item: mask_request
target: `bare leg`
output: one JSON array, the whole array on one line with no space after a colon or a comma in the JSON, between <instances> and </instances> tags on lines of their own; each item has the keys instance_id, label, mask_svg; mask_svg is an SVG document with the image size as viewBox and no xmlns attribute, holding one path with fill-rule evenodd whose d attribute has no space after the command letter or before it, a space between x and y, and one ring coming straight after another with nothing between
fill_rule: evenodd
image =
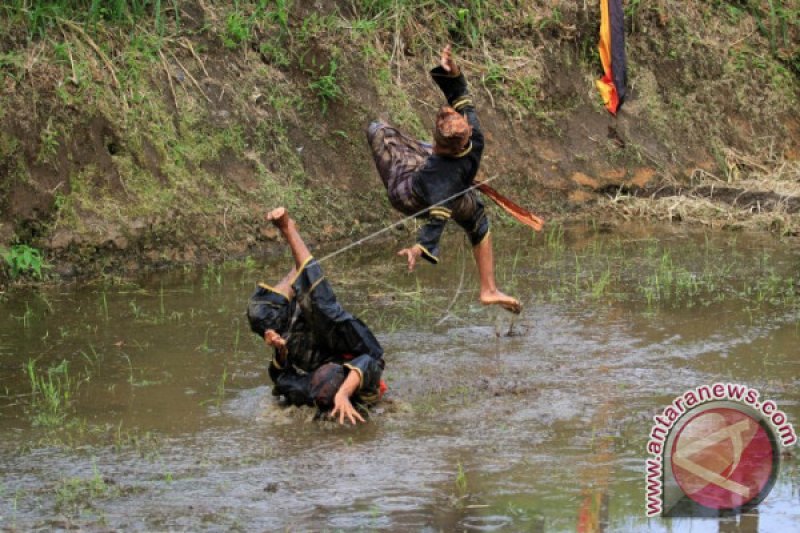
<instances>
[{"instance_id":1,"label":"bare leg","mask_svg":"<svg viewBox=\"0 0 800 533\"><path fill-rule=\"evenodd\" d=\"M271 221L281 232L288 243L292 252L298 270L308 258L312 256L296 228L295 221L289 217L288 211L282 207L278 207L267 214L267 220Z\"/></svg>"},{"instance_id":2,"label":"bare leg","mask_svg":"<svg viewBox=\"0 0 800 533\"><path fill-rule=\"evenodd\" d=\"M517 314L521 312L522 306L518 300L503 293L497 289L494 271L494 264L491 237L490 233L477 245L473 247L473 252L479 273L480 283L480 301L485 305L500 305L505 309Z\"/></svg>"}]
</instances>

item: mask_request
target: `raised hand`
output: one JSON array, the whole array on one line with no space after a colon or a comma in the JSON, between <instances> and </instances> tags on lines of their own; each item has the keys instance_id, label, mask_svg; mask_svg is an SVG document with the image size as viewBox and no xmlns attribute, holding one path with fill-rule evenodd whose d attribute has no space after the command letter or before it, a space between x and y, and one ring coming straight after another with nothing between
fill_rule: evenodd
<instances>
[{"instance_id":1,"label":"raised hand","mask_svg":"<svg viewBox=\"0 0 800 533\"><path fill-rule=\"evenodd\" d=\"M283 207L279 207L274 209L267 213L265 217L268 221L272 222L275 226L281 229L285 229L289 226L290 220L287 209Z\"/></svg>"},{"instance_id":2,"label":"raised hand","mask_svg":"<svg viewBox=\"0 0 800 533\"><path fill-rule=\"evenodd\" d=\"M442 49L440 60L440 64L445 71L455 76L460 75L460 69L456 64L452 56L451 47L449 43Z\"/></svg>"}]
</instances>

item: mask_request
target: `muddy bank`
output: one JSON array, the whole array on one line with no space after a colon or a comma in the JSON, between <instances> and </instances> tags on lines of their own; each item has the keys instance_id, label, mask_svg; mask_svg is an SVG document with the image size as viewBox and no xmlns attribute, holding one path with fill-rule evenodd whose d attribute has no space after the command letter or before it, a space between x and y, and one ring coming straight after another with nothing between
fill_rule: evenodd
<instances>
[{"instance_id":1,"label":"muddy bank","mask_svg":"<svg viewBox=\"0 0 800 533\"><path fill-rule=\"evenodd\" d=\"M230 7L186 0L160 13L143 13L133 26L124 18L87 21L87 12L65 12L36 26L13 7L0 13L0 76L0 245L25 244L43 251L55 275L121 273L143 265L193 263L259 252L275 237L259 223L264 208L288 204L318 240L348 239L393 218L363 142L363 128L373 117L383 117L416 135L427 137L440 96L425 75L443 41L450 40L464 64L487 136L483 176L501 175L497 187L549 219L580 213L618 189L689 185L698 168L727 180L730 149L750 159L768 150L774 163L765 169L768 181L786 163L796 169L800 131L794 112L798 103L796 18L782 8L765 25L761 6L724 3L728 9L666 0L626 9L630 96L617 120L605 114L593 85L600 72L596 51L598 6L557 1L516 6L494 1L462 10L432 3L421 10L406 3L299 1L262 6L244 1ZM738 165L740 173L762 172Z\"/></svg>"}]
</instances>

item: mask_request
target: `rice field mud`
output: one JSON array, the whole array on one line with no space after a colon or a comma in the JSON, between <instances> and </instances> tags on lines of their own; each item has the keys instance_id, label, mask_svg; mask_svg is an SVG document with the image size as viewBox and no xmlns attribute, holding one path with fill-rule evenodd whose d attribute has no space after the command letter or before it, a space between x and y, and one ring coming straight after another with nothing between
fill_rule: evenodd
<instances>
[{"instance_id":1,"label":"rice field mud","mask_svg":"<svg viewBox=\"0 0 800 533\"><path fill-rule=\"evenodd\" d=\"M408 275L389 242L358 248L323 264L342 302L373 329L386 350L389 398L372 412L368 424L354 428L315 420L312 409L283 408L272 398L266 368L270 357L261 341L249 332L243 309L256 281L276 281L290 266L289 256L149 275L143 278L10 292L0 302L0 529L10 531L50 530L417 531L791 531L800 527L800 479L796 454L784 453L776 486L755 511L736 518L670 519L645 518L645 448L655 416L683 391L714 382L743 383L771 399L800 427L800 247L762 233L711 232L677 226L631 224L610 229L593 224L565 227L554 224L537 236L518 228L495 231L500 287L521 298L526 309L514 320L479 306L470 249L452 232L441 264Z\"/></svg>"}]
</instances>

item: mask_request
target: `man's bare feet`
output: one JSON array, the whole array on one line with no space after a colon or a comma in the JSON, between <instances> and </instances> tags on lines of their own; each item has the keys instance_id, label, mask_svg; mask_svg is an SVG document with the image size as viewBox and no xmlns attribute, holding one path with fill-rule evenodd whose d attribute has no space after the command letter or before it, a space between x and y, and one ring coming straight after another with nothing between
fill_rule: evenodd
<instances>
[{"instance_id":1,"label":"man's bare feet","mask_svg":"<svg viewBox=\"0 0 800 533\"><path fill-rule=\"evenodd\" d=\"M287 209L283 207L278 207L269 212L266 216L267 220L272 222L275 226L281 229L287 229L292 221L292 220L289 216Z\"/></svg>"},{"instance_id":2,"label":"man's bare feet","mask_svg":"<svg viewBox=\"0 0 800 533\"><path fill-rule=\"evenodd\" d=\"M516 299L501 292L496 290L497 291L481 293L480 298L481 303L485 305L499 305L503 308L515 314L519 314L522 309L522 304Z\"/></svg>"}]
</instances>

